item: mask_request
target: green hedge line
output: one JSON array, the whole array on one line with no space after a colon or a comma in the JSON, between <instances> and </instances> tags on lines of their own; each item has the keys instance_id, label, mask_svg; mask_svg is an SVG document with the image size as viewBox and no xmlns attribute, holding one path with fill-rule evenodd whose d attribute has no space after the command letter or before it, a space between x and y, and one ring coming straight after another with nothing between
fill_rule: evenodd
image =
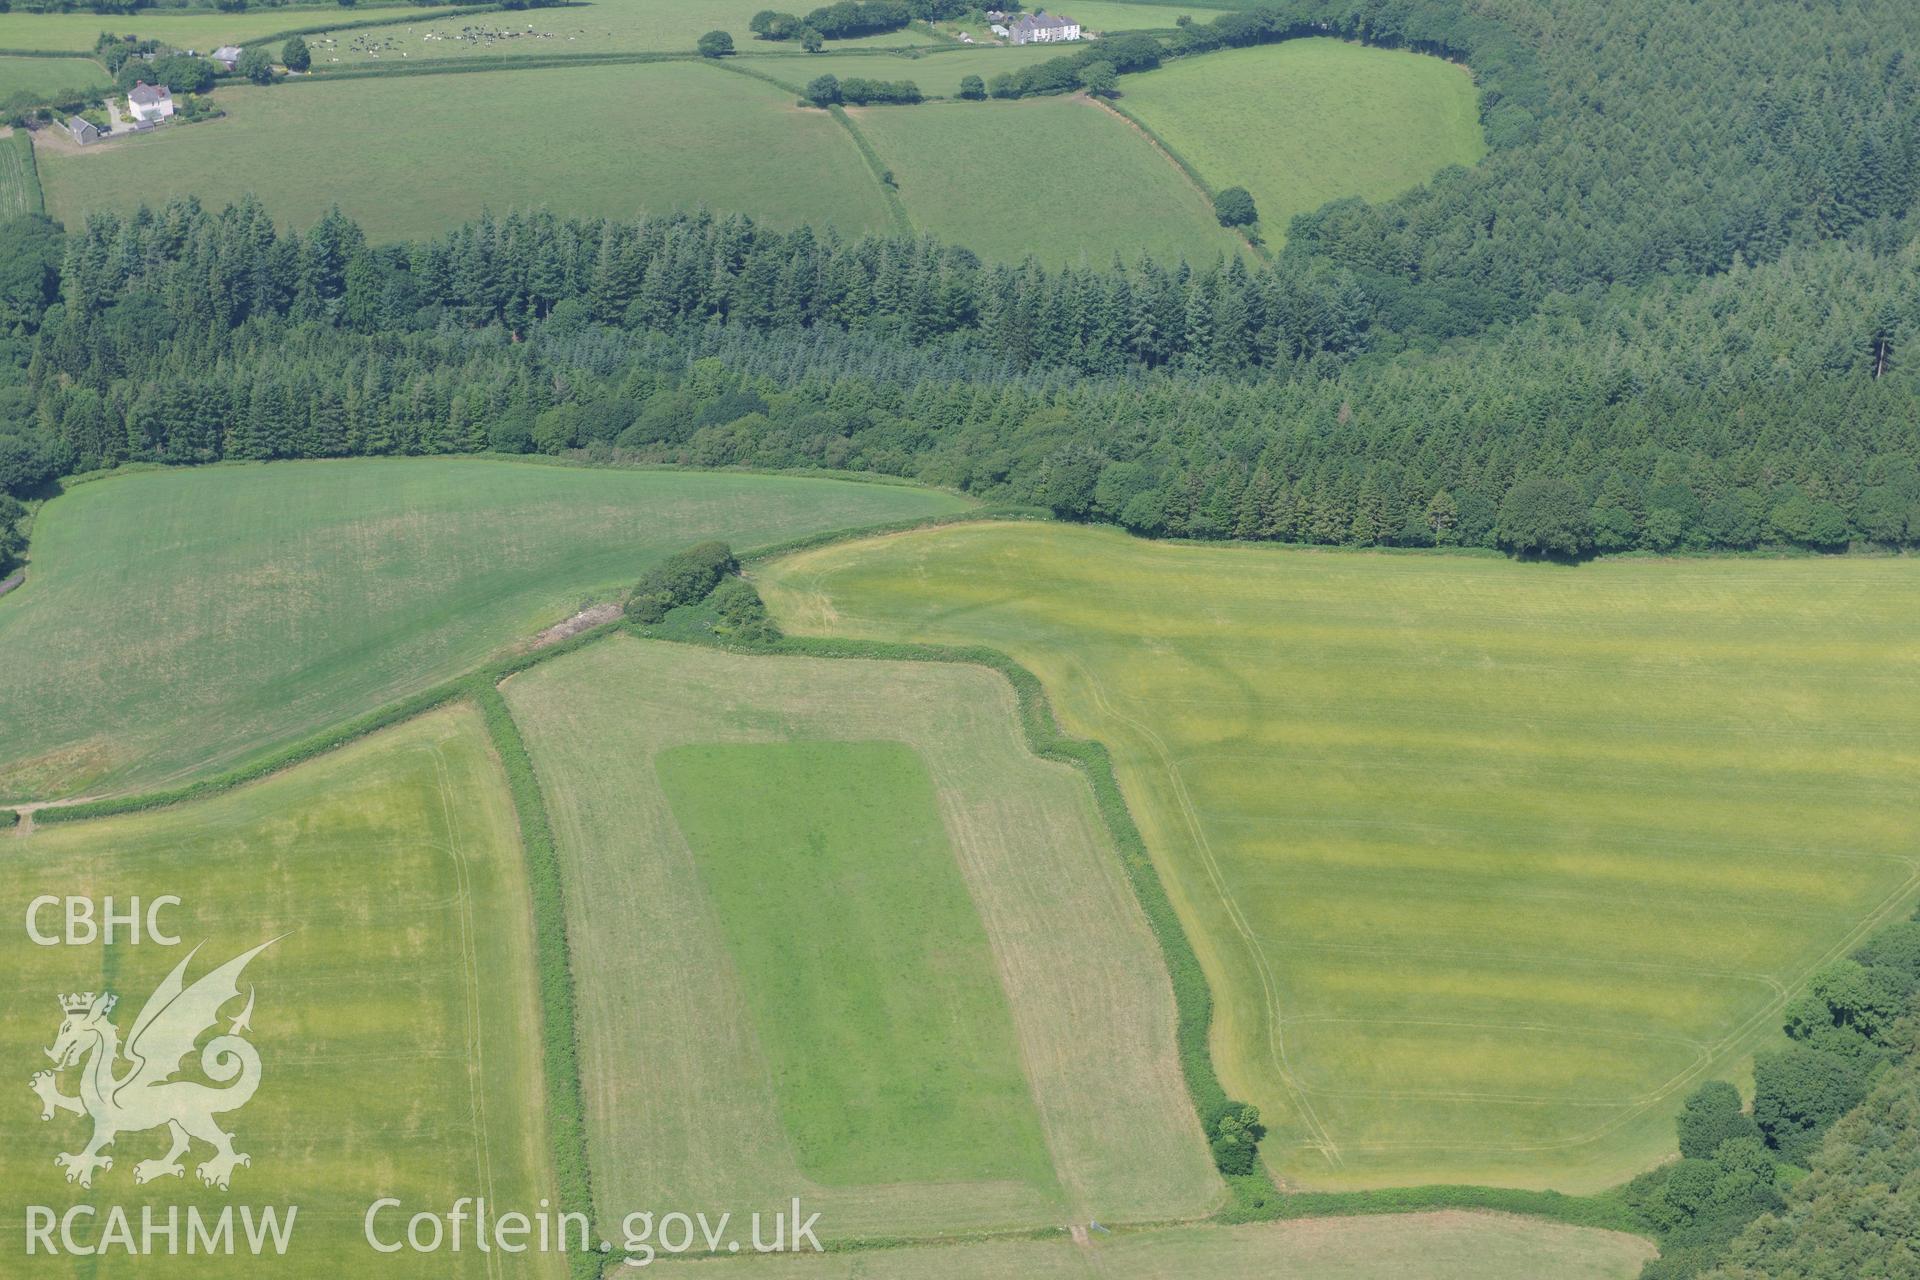
<instances>
[{"instance_id":1,"label":"green hedge line","mask_svg":"<svg viewBox=\"0 0 1920 1280\"><path fill-rule=\"evenodd\" d=\"M782 80L769 73L741 65L732 59L705 59L706 62L718 69L755 79L773 86L785 92L801 95L805 92L802 86Z\"/></svg>"},{"instance_id":2,"label":"green hedge line","mask_svg":"<svg viewBox=\"0 0 1920 1280\"><path fill-rule=\"evenodd\" d=\"M1112 99L1101 99L1100 104L1129 122L1170 158L1205 196L1210 203L1217 197L1218 192L1186 157L1140 117ZM1233 228L1263 259L1271 259L1264 245L1257 243L1246 233L1246 228Z\"/></svg>"},{"instance_id":3,"label":"green hedge line","mask_svg":"<svg viewBox=\"0 0 1920 1280\"><path fill-rule=\"evenodd\" d=\"M320 732L284 748L266 754L236 768L183 786L144 794L43 808L36 813L36 822L43 824L77 821L157 809L204 798L265 777L346 745L365 735L415 717L463 695L468 687L463 680L452 680L397 701L371 713Z\"/></svg>"},{"instance_id":4,"label":"green hedge line","mask_svg":"<svg viewBox=\"0 0 1920 1280\"><path fill-rule=\"evenodd\" d=\"M543 1074L558 1206L562 1211L594 1215L584 1107L579 1072L574 989L561 868L542 794L530 755L491 672L472 679L469 686L508 777L509 789L519 824L532 896L537 978L542 1019ZM601 1273L605 1259L595 1253L571 1252L568 1256L570 1274L580 1280L590 1280ZM536 661L552 656L552 651L541 651Z\"/></svg>"},{"instance_id":5,"label":"green hedge line","mask_svg":"<svg viewBox=\"0 0 1920 1280\"><path fill-rule=\"evenodd\" d=\"M1282 1219L1420 1212L1443 1209L1478 1209L1546 1218L1578 1226L1615 1230L1645 1236L1650 1235L1650 1226L1615 1195L1571 1196L1559 1192L1458 1185L1436 1185L1349 1192L1305 1192L1280 1195L1275 1212L1258 1216Z\"/></svg>"},{"instance_id":6,"label":"green hedge line","mask_svg":"<svg viewBox=\"0 0 1920 1280\"><path fill-rule=\"evenodd\" d=\"M292 76L276 83L287 85L322 83L351 79L441 75L605 65L620 65L702 60L697 53L673 51L634 51L593 54L512 56L497 58L452 58L356 65L334 69L317 69L308 75Z\"/></svg>"},{"instance_id":7,"label":"green hedge line","mask_svg":"<svg viewBox=\"0 0 1920 1280\"><path fill-rule=\"evenodd\" d=\"M847 131L860 151L880 189L899 234L910 237L914 234L914 227L894 184L887 180L891 172L868 140L838 104L827 107L828 111Z\"/></svg>"},{"instance_id":8,"label":"green hedge line","mask_svg":"<svg viewBox=\"0 0 1920 1280\"><path fill-rule=\"evenodd\" d=\"M674 636L677 641L752 652L823 658L958 663L988 667L1005 677L1015 692L1020 724L1029 749L1040 758L1072 765L1085 775L1093 791L1097 807L1121 857L1123 868L1163 954L1176 1002L1176 1044L1182 1071L1199 1122L1230 1100L1214 1070L1208 1040L1212 1015L1211 992L1200 964L1119 789L1107 749L1100 743L1062 735L1039 677L1005 654L987 647L962 647L789 636L768 644L726 645L712 637ZM1282 1198L1262 1166L1255 1173L1226 1179L1235 1199L1227 1212L1237 1220L1280 1215L1268 1210ZM636 627L638 634L658 637L658 632Z\"/></svg>"}]
</instances>

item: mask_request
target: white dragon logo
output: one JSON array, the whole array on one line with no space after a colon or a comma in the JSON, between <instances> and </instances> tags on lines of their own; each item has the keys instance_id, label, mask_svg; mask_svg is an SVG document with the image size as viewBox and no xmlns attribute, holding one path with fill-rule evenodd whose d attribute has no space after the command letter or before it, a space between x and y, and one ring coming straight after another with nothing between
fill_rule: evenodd
<instances>
[{"instance_id":1,"label":"white dragon logo","mask_svg":"<svg viewBox=\"0 0 1920 1280\"><path fill-rule=\"evenodd\" d=\"M218 1024L220 1008L239 996L238 979L246 965L277 938L240 955L186 987L182 978L198 946L158 986L134 1021L123 1052L117 1030L109 1018L118 997L90 992L60 997L65 1017L54 1045L46 1051L56 1066L33 1076L30 1085L43 1104L42 1121L61 1111L91 1117L96 1128L84 1151L54 1157L69 1182L90 1188L95 1170L112 1170L113 1159L100 1153L120 1135L167 1126L173 1147L162 1159L140 1161L133 1169L137 1185L165 1176L183 1177L182 1157L196 1138L214 1147L214 1155L199 1165L197 1175L207 1185L227 1190L234 1168L251 1164L250 1157L233 1149L233 1135L222 1130L213 1117L239 1109L253 1097L262 1076L259 1054L239 1033L249 1029L254 1001L250 988L246 1005L224 1034L213 1037L200 1051L201 1071L223 1088L174 1078L202 1033ZM56 1074L83 1062L77 1097L60 1093ZM115 1069L122 1056L131 1064L121 1075Z\"/></svg>"}]
</instances>

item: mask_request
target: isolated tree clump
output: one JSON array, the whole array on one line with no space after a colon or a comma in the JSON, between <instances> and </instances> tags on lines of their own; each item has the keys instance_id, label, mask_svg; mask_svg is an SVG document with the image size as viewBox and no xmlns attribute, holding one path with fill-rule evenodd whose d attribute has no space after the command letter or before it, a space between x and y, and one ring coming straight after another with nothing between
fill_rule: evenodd
<instances>
[{"instance_id":1,"label":"isolated tree clump","mask_svg":"<svg viewBox=\"0 0 1920 1280\"><path fill-rule=\"evenodd\" d=\"M311 67L311 54L308 46L300 36L296 35L289 38L282 47L281 60L283 65L293 72L305 72Z\"/></svg>"},{"instance_id":2,"label":"isolated tree clump","mask_svg":"<svg viewBox=\"0 0 1920 1280\"><path fill-rule=\"evenodd\" d=\"M717 58L734 53L734 43L730 34L722 30L713 30L702 35L697 42L697 50L704 57Z\"/></svg>"},{"instance_id":3,"label":"isolated tree clump","mask_svg":"<svg viewBox=\"0 0 1920 1280\"><path fill-rule=\"evenodd\" d=\"M962 78L959 87L958 96L963 99L976 101L984 99L987 95L984 82L979 75L969 75Z\"/></svg>"},{"instance_id":4,"label":"isolated tree clump","mask_svg":"<svg viewBox=\"0 0 1920 1280\"><path fill-rule=\"evenodd\" d=\"M674 607L696 603L706 598L737 563L728 545L717 540L697 544L670 556L640 579L625 606L625 614L635 622L650 624L660 622Z\"/></svg>"},{"instance_id":5,"label":"isolated tree clump","mask_svg":"<svg viewBox=\"0 0 1920 1280\"><path fill-rule=\"evenodd\" d=\"M1501 544L1521 554L1578 555L1590 545L1588 504L1571 482L1557 477L1531 477L1514 485L1500 506L1496 536Z\"/></svg>"},{"instance_id":6,"label":"isolated tree clump","mask_svg":"<svg viewBox=\"0 0 1920 1280\"><path fill-rule=\"evenodd\" d=\"M1252 1173L1256 1167L1258 1142L1265 1133L1257 1106L1226 1099L1215 1106L1206 1118L1205 1128L1216 1167L1225 1175L1243 1175Z\"/></svg>"},{"instance_id":7,"label":"isolated tree clump","mask_svg":"<svg viewBox=\"0 0 1920 1280\"><path fill-rule=\"evenodd\" d=\"M1221 191L1214 197L1214 212L1221 226L1234 227L1251 225L1259 219L1253 198L1244 187L1234 186Z\"/></svg>"},{"instance_id":8,"label":"isolated tree clump","mask_svg":"<svg viewBox=\"0 0 1920 1280\"><path fill-rule=\"evenodd\" d=\"M236 71L253 83L263 85L270 84L274 78L274 71L271 61L264 51L256 48L244 51L236 64Z\"/></svg>"}]
</instances>

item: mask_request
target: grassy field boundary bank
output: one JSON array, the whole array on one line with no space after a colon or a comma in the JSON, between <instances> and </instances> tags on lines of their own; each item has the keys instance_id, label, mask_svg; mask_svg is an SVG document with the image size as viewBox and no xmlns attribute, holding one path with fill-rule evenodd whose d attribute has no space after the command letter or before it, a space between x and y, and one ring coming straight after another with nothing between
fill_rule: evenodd
<instances>
[{"instance_id":1,"label":"grassy field boundary bank","mask_svg":"<svg viewBox=\"0 0 1920 1280\"><path fill-rule=\"evenodd\" d=\"M1189 179L1211 205L1219 194L1194 165L1162 136L1138 116L1113 100L1087 95L1089 101L1119 118L1136 129ZM1235 231L1258 256L1267 261L1271 261L1271 254L1263 242L1248 232L1245 227L1235 227Z\"/></svg>"},{"instance_id":2,"label":"grassy field boundary bank","mask_svg":"<svg viewBox=\"0 0 1920 1280\"><path fill-rule=\"evenodd\" d=\"M719 69L745 76L768 84L787 92L799 95L805 93L801 86L779 79L774 76L731 60L703 59Z\"/></svg>"},{"instance_id":3,"label":"grassy field boundary bank","mask_svg":"<svg viewBox=\"0 0 1920 1280\"><path fill-rule=\"evenodd\" d=\"M897 229L901 235L910 237L915 234L914 226L895 185L891 180L892 172L885 164L874 147L840 105L828 106L827 111L848 132L861 154L880 189Z\"/></svg>"},{"instance_id":4,"label":"grassy field boundary bank","mask_svg":"<svg viewBox=\"0 0 1920 1280\"><path fill-rule=\"evenodd\" d=\"M470 679L466 685L484 720L486 730L507 775L509 792L519 826L532 901L536 978L542 1018L542 1076L558 1206L562 1212L582 1212L591 1222L595 1213L579 1066L575 995L561 867L534 764L491 671ZM575 1251L568 1254L569 1273L580 1280L591 1280L605 1269L600 1255ZM578 646L572 643L553 646L534 656L538 661ZM599 633L583 633L580 642L596 638Z\"/></svg>"},{"instance_id":5,"label":"grassy field boundary bank","mask_svg":"<svg viewBox=\"0 0 1920 1280\"><path fill-rule=\"evenodd\" d=\"M23 209L14 216L44 214L44 193L38 178L37 163L30 135L18 129L3 142L16 153L12 165L4 166L18 172L18 187L22 194Z\"/></svg>"},{"instance_id":6,"label":"grassy field boundary bank","mask_svg":"<svg viewBox=\"0 0 1920 1280\"><path fill-rule=\"evenodd\" d=\"M455 678L399 700L228 770L181 786L127 796L68 803L53 803L32 809L39 824L83 821L166 808L212 796L265 778L345 746L369 734L413 718L459 698L466 690L466 677Z\"/></svg>"}]
</instances>

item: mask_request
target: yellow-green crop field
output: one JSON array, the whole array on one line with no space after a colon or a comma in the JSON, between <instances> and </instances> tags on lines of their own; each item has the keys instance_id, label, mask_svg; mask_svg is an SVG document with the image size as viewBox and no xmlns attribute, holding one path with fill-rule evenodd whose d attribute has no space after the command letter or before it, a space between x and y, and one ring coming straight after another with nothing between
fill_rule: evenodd
<instances>
[{"instance_id":1,"label":"yellow-green crop field","mask_svg":"<svg viewBox=\"0 0 1920 1280\"><path fill-rule=\"evenodd\" d=\"M1494 559L1156 545L1078 526L972 524L822 548L765 567L762 588L786 628L812 633L994 646L1035 670L1070 732L1108 743L1126 796L1199 951L1215 994L1214 1056L1227 1089L1260 1105L1274 1130L1263 1150L1288 1182L1330 1188L1448 1181L1596 1191L1664 1158L1681 1095L1701 1079L1737 1077L1752 1051L1779 1034L1780 1011L1796 984L1920 896L1913 769L1920 763L1920 567L1911 560L1609 560L1564 570Z\"/></svg>"},{"instance_id":2,"label":"yellow-green crop field","mask_svg":"<svg viewBox=\"0 0 1920 1280\"><path fill-rule=\"evenodd\" d=\"M10 923L0 940L9 982L0 1003L0 1051L14 1071L11 1101L0 1112L6 1274L33 1277L372 1276L557 1277L567 1274L558 1255L376 1254L363 1241L363 1215L385 1195L417 1208L443 1209L460 1196L492 1195L497 1203L534 1205L553 1188L542 1088L527 876L505 780L475 711L461 706L440 710L253 785L176 808L0 834L0 892ZM218 1119L249 1163L232 1170L224 1192L199 1181L213 1148L197 1142L175 1172L135 1180L169 1153L165 1127L119 1133L87 1187L67 1181L54 1156L82 1152L92 1132L89 1118L59 1110L44 1121L27 1077L49 1067L67 992L113 993L120 1003L108 1014L126 1048L146 1000L196 945L186 983L275 938L240 977L260 1069L250 1102ZM177 1253L27 1254L25 1205L60 1213L91 1205L102 1217L76 1220L81 1243L100 1238L114 1205L139 1225L143 1208L196 1210L212 1221L226 1208L296 1210L284 1254L188 1255L183 1232ZM37 946L20 924L39 895L91 899L96 917L171 894L181 900L155 917L180 945L133 940L122 925L113 945ZM98 1050L59 1076L59 1092L74 1097ZM38 930L62 936L63 906L40 911ZM219 1032L242 1010L237 997L220 1012Z\"/></svg>"}]
</instances>

